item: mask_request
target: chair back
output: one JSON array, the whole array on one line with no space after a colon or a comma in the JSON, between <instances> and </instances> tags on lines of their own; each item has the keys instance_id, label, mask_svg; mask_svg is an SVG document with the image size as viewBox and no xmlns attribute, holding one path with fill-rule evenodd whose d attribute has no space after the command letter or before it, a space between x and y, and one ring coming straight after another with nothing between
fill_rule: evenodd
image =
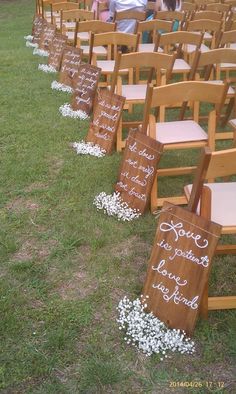
<instances>
[{"instance_id":1,"label":"chair back","mask_svg":"<svg viewBox=\"0 0 236 394\"><path fill-rule=\"evenodd\" d=\"M167 32L171 32L172 31L174 22L165 20L151 19L153 20L140 21L138 22L137 29L137 33L143 34L141 33L147 32L151 33L152 31L152 41L155 42L157 34L157 31Z\"/></svg>"},{"instance_id":2,"label":"chair back","mask_svg":"<svg viewBox=\"0 0 236 394\"><path fill-rule=\"evenodd\" d=\"M210 33L212 36L210 44L211 49L215 48L218 42L217 37L220 34L222 26L223 21L217 21L209 19L198 19L200 20L195 20L187 21L186 25L186 29L187 31L196 32L196 31L206 33Z\"/></svg>"},{"instance_id":3,"label":"chair back","mask_svg":"<svg viewBox=\"0 0 236 394\"><path fill-rule=\"evenodd\" d=\"M203 81L188 81L186 82L179 82L163 86L157 87L148 86L146 97L144 112L144 116L142 128L145 133L148 126L150 109L155 108L160 108L162 113L160 121L164 121L165 113L165 107L174 106L182 102L184 107L187 101L193 102L194 120L198 121L199 115L199 102L213 104L219 113L224 103L228 88L228 84L221 84L207 83Z\"/></svg>"},{"instance_id":4,"label":"chair back","mask_svg":"<svg viewBox=\"0 0 236 394\"><path fill-rule=\"evenodd\" d=\"M134 34L124 33L115 31L113 32L109 32L96 34L92 33L91 36L90 48L89 61L90 62L92 61L93 49L93 47L98 46L107 46L108 48L108 56L109 58L113 57L115 59L117 55L118 51L118 47L125 46L129 48L130 52L132 52L137 51L139 40L139 34Z\"/></svg>"},{"instance_id":5,"label":"chair back","mask_svg":"<svg viewBox=\"0 0 236 394\"><path fill-rule=\"evenodd\" d=\"M119 21L125 19L134 19L138 21L144 21L146 18L146 12L144 11L126 10L122 11L115 11L113 20L114 22Z\"/></svg>"},{"instance_id":6,"label":"chair back","mask_svg":"<svg viewBox=\"0 0 236 394\"><path fill-rule=\"evenodd\" d=\"M220 79L220 67L221 63L228 63L235 64L235 71L236 69L236 51L235 49L225 48L217 48L219 49L208 50L210 51L200 53L198 59L196 63L196 70L194 71L195 75L198 68L205 68L204 71L204 79L207 80L210 78L212 69L215 68L216 72L216 79Z\"/></svg>"},{"instance_id":7,"label":"chair back","mask_svg":"<svg viewBox=\"0 0 236 394\"><path fill-rule=\"evenodd\" d=\"M206 5L206 10L208 11L212 11L221 12L227 14L230 10L231 6L230 4L218 3L211 3Z\"/></svg>"},{"instance_id":8,"label":"chair back","mask_svg":"<svg viewBox=\"0 0 236 394\"><path fill-rule=\"evenodd\" d=\"M231 44L236 44L236 29L235 30L231 30L223 32L222 33L219 44L220 47L226 47L230 45ZM234 26L236 27L236 25Z\"/></svg>"},{"instance_id":9,"label":"chair back","mask_svg":"<svg viewBox=\"0 0 236 394\"><path fill-rule=\"evenodd\" d=\"M154 14L154 18L157 19L172 21L178 21L179 23L179 30L181 29L185 22L186 18L187 15L183 12L179 11L158 11Z\"/></svg>"},{"instance_id":10,"label":"chair back","mask_svg":"<svg viewBox=\"0 0 236 394\"><path fill-rule=\"evenodd\" d=\"M65 2L61 2L53 3L51 5L51 9L53 13L58 11L65 10L75 10L80 8L80 3L68 2L63 1Z\"/></svg>"},{"instance_id":11,"label":"chair back","mask_svg":"<svg viewBox=\"0 0 236 394\"><path fill-rule=\"evenodd\" d=\"M236 148L224 150L213 152L207 147L205 147L202 152L200 162L196 174L188 203L188 209L193 212L196 212L205 182L209 180L214 179L220 177L224 177L236 174Z\"/></svg>"},{"instance_id":12,"label":"chair back","mask_svg":"<svg viewBox=\"0 0 236 394\"><path fill-rule=\"evenodd\" d=\"M156 50L158 50L159 46L163 48L165 53L167 53L174 48L174 49L177 53L177 57L181 56L182 49L184 45L186 45L190 44L196 46L196 52L200 48L203 38L203 33L198 32L180 31L175 31L177 32L172 32L163 34L159 34L157 35L156 46ZM176 44L178 44L177 49L176 51Z\"/></svg>"},{"instance_id":13,"label":"chair back","mask_svg":"<svg viewBox=\"0 0 236 394\"><path fill-rule=\"evenodd\" d=\"M215 21L221 21L223 17L223 13L221 12L213 11L209 11L205 10L203 11L196 11L192 16L192 20L196 20L207 19Z\"/></svg>"},{"instance_id":14,"label":"chair back","mask_svg":"<svg viewBox=\"0 0 236 394\"><path fill-rule=\"evenodd\" d=\"M70 10L61 10L61 18L62 22L65 21L81 21L94 20L95 18L95 13L96 12L83 9L74 9Z\"/></svg>"},{"instance_id":15,"label":"chair back","mask_svg":"<svg viewBox=\"0 0 236 394\"><path fill-rule=\"evenodd\" d=\"M105 22L98 20L88 20L86 21L79 21L77 25L77 31L78 33L83 32L92 32L96 34L101 33L111 32L116 31L116 23L111 23Z\"/></svg>"},{"instance_id":16,"label":"chair back","mask_svg":"<svg viewBox=\"0 0 236 394\"><path fill-rule=\"evenodd\" d=\"M126 69L131 69L136 70L136 78L135 83L137 84L140 82L137 73L137 69L142 72L142 69L149 70L148 82L151 83L153 76L153 72L156 71L157 81L159 78L160 84L165 78L165 83L169 80L171 75L175 59L175 56L161 53L153 52L137 52L126 54L122 54L119 52L117 56L114 71L114 76L112 82L111 89L114 93L120 69L121 70Z\"/></svg>"}]
</instances>

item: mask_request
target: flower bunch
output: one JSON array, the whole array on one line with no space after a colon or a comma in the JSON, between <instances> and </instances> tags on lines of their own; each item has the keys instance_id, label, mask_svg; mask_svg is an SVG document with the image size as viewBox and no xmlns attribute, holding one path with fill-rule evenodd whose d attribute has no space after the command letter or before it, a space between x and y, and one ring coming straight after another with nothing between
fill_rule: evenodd
<instances>
[{"instance_id":1,"label":"flower bunch","mask_svg":"<svg viewBox=\"0 0 236 394\"><path fill-rule=\"evenodd\" d=\"M145 310L147 306L146 302L149 297L148 296L144 297L141 294L141 300L138 298L132 302L125 296L119 303L117 309L119 315L117 321L119 324L119 329L126 331L125 341L129 344L133 344L134 345L147 356L154 354L160 354L161 360L168 357L168 352L177 352L191 354L195 351L195 346L193 341L186 336L185 332L178 329L168 329L165 324L151 313L146 313Z\"/></svg>"},{"instance_id":2,"label":"flower bunch","mask_svg":"<svg viewBox=\"0 0 236 394\"><path fill-rule=\"evenodd\" d=\"M89 155L98 157L102 157L105 156L106 152L103 148L102 150L99 145L94 144L91 142L86 142L82 140L79 142L74 142L72 145L73 148L75 148L77 154Z\"/></svg>"},{"instance_id":3,"label":"flower bunch","mask_svg":"<svg viewBox=\"0 0 236 394\"><path fill-rule=\"evenodd\" d=\"M37 47L36 46L33 52L33 55L38 55L42 57L46 57L49 56L49 52L45 50L41 49L40 49Z\"/></svg>"},{"instance_id":4,"label":"flower bunch","mask_svg":"<svg viewBox=\"0 0 236 394\"><path fill-rule=\"evenodd\" d=\"M30 42L31 41L33 40L34 36L32 35L26 35L28 36L24 36L24 38L25 40Z\"/></svg>"},{"instance_id":5,"label":"flower bunch","mask_svg":"<svg viewBox=\"0 0 236 394\"><path fill-rule=\"evenodd\" d=\"M39 70L40 70L46 73L55 73L58 71L55 68L50 65L44 64L39 64L38 69Z\"/></svg>"},{"instance_id":6,"label":"flower bunch","mask_svg":"<svg viewBox=\"0 0 236 394\"><path fill-rule=\"evenodd\" d=\"M37 43L33 43L33 42L27 40L26 43L26 47L34 48L38 48L38 44Z\"/></svg>"},{"instance_id":7,"label":"flower bunch","mask_svg":"<svg viewBox=\"0 0 236 394\"><path fill-rule=\"evenodd\" d=\"M65 103L65 104L59 107L59 111L62 115L62 116L66 117L70 117L75 119L78 118L84 120L88 118L88 116L84 111L80 110L74 110L72 109L70 104L69 103Z\"/></svg>"},{"instance_id":8,"label":"flower bunch","mask_svg":"<svg viewBox=\"0 0 236 394\"><path fill-rule=\"evenodd\" d=\"M112 195L108 195L104 192L101 192L100 194L96 196L93 202L93 203L97 208L98 210L102 210L109 216L116 216L119 220L126 221L130 221L139 217L141 214L138 210L130 208L126 202L124 202L121 198L120 193L116 192L115 191Z\"/></svg>"},{"instance_id":9,"label":"flower bunch","mask_svg":"<svg viewBox=\"0 0 236 394\"><path fill-rule=\"evenodd\" d=\"M61 91L69 93L73 93L73 88L71 87L56 81L53 81L51 84L51 89L54 90Z\"/></svg>"}]
</instances>

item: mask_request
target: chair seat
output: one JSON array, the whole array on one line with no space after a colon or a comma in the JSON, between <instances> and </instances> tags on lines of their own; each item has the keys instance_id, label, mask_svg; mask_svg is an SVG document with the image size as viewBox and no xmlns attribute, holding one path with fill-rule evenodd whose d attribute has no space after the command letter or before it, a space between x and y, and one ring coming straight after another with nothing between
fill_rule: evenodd
<instances>
[{"instance_id":1,"label":"chair seat","mask_svg":"<svg viewBox=\"0 0 236 394\"><path fill-rule=\"evenodd\" d=\"M156 140L164 144L171 144L184 142L203 141L207 141L208 137L206 132L202 128L199 124L192 120L183 120L185 121L162 122L156 124Z\"/></svg>"},{"instance_id":2,"label":"chair seat","mask_svg":"<svg viewBox=\"0 0 236 394\"><path fill-rule=\"evenodd\" d=\"M139 52L153 52L154 50L155 44L153 43L146 43L142 44L139 44L138 49Z\"/></svg>"},{"instance_id":3,"label":"chair seat","mask_svg":"<svg viewBox=\"0 0 236 394\"><path fill-rule=\"evenodd\" d=\"M236 197L236 182L226 182L224 183L207 183L206 186L210 188L212 200L211 201L211 220L225 227L230 226L235 226L236 220L236 211L235 207ZM191 192L192 185L187 185L184 189L187 198L188 200ZM198 214L199 212L199 206L198 208Z\"/></svg>"},{"instance_id":4,"label":"chair seat","mask_svg":"<svg viewBox=\"0 0 236 394\"><path fill-rule=\"evenodd\" d=\"M115 61L113 60L98 60L96 63L97 67L101 68L102 71L101 72L105 74L110 74L114 72ZM128 69L124 69L126 70L120 70L119 74L120 73L127 73L128 71Z\"/></svg>"},{"instance_id":5,"label":"chair seat","mask_svg":"<svg viewBox=\"0 0 236 394\"><path fill-rule=\"evenodd\" d=\"M97 46L93 48L93 53L99 56L104 55L102 56L107 56L107 49L105 47L101 46ZM89 55L90 47L88 46L82 46L84 45L80 46L80 47L83 51L83 55Z\"/></svg>"},{"instance_id":6,"label":"chair seat","mask_svg":"<svg viewBox=\"0 0 236 394\"><path fill-rule=\"evenodd\" d=\"M141 84L139 85L122 85L122 90L121 95L125 97L127 99L125 100L140 101L144 102L146 95L147 85Z\"/></svg>"},{"instance_id":7,"label":"chair seat","mask_svg":"<svg viewBox=\"0 0 236 394\"><path fill-rule=\"evenodd\" d=\"M236 71L236 64L234 63L221 63L220 66L221 70L227 69L228 70Z\"/></svg>"},{"instance_id":8,"label":"chair seat","mask_svg":"<svg viewBox=\"0 0 236 394\"><path fill-rule=\"evenodd\" d=\"M76 24L76 22L63 22L63 26L68 30L75 30Z\"/></svg>"},{"instance_id":9,"label":"chair seat","mask_svg":"<svg viewBox=\"0 0 236 394\"><path fill-rule=\"evenodd\" d=\"M229 122L229 123L232 127L236 128L236 119L231 119Z\"/></svg>"},{"instance_id":10,"label":"chair seat","mask_svg":"<svg viewBox=\"0 0 236 394\"><path fill-rule=\"evenodd\" d=\"M190 54L196 51L196 46L191 44L186 44L188 45L184 45L183 48L184 52L187 52L185 53ZM200 48L201 53L202 52L206 52L209 51L209 47L204 44L202 44Z\"/></svg>"},{"instance_id":11,"label":"chair seat","mask_svg":"<svg viewBox=\"0 0 236 394\"><path fill-rule=\"evenodd\" d=\"M139 52L153 52L155 47L155 44L153 43L146 43L142 44L139 44L138 49ZM158 47L157 52L161 52L162 53L164 52L162 48L160 47Z\"/></svg>"},{"instance_id":12,"label":"chair seat","mask_svg":"<svg viewBox=\"0 0 236 394\"><path fill-rule=\"evenodd\" d=\"M184 60L182 59L176 59L174 63L173 69L173 73L189 73L191 69L190 65Z\"/></svg>"},{"instance_id":13,"label":"chair seat","mask_svg":"<svg viewBox=\"0 0 236 394\"><path fill-rule=\"evenodd\" d=\"M82 33L78 33L77 36L81 41L89 41L89 33L87 32L80 32ZM66 35L70 41L73 41L75 36L75 32L71 31L67 31L66 34Z\"/></svg>"},{"instance_id":14,"label":"chair seat","mask_svg":"<svg viewBox=\"0 0 236 394\"><path fill-rule=\"evenodd\" d=\"M208 32L204 32L203 39L203 40L210 41L212 40L212 34L211 34Z\"/></svg>"}]
</instances>

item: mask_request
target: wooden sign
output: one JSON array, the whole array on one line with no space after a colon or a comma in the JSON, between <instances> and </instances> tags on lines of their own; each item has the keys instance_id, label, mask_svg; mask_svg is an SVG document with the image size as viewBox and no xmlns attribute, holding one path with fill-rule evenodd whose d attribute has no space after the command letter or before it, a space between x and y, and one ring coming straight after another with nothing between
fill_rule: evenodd
<instances>
[{"instance_id":1,"label":"wooden sign","mask_svg":"<svg viewBox=\"0 0 236 394\"><path fill-rule=\"evenodd\" d=\"M56 33L53 38L50 50L50 52L48 60L48 65L52 66L55 70L59 71L61 66L61 62L62 58L63 50L67 42L67 37L59 33Z\"/></svg>"},{"instance_id":2,"label":"wooden sign","mask_svg":"<svg viewBox=\"0 0 236 394\"><path fill-rule=\"evenodd\" d=\"M82 59L82 50L74 47L66 46L63 51L62 59L61 68L59 79L59 82L63 84L68 86L73 87L73 78L75 78L78 74L79 66L81 65Z\"/></svg>"},{"instance_id":3,"label":"wooden sign","mask_svg":"<svg viewBox=\"0 0 236 394\"><path fill-rule=\"evenodd\" d=\"M147 136L139 131L130 131L127 140L119 175L118 181L115 187L115 191L120 193L122 198L131 208L136 209L143 213L147 207L149 202L151 190L153 184L157 166L159 162L163 148L163 145L157 141Z\"/></svg>"},{"instance_id":4,"label":"wooden sign","mask_svg":"<svg viewBox=\"0 0 236 394\"><path fill-rule=\"evenodd\" d=\"M148 310L153 312L160 320L166 323L169 327L183 330L190 336L194 329L203 292L208 280L212 257L214 253L221 231L221 226L186 210L186 209L165 202L158 222L158 226L150 259L143 294L149 296L146 302L148 306Z\"/></svg>"},{"instance_id":5,"label":"wooden sign","mask_svg":"<svg viewBox=\"0 0 236 394\"><path fill-rule=\"evenodd\" d=\"M74 80L74 93L72 98L72 102L71 106L74 111L80 110L89 115L92 109L97 89L98 82L100 77L101 69L95 66L88 64L84 64L79 67L79 73Z\"/></svg>"},{"instance_id":6,"label":"wooden sign","mask_svg":"<svg viewBox=\"0 0 236 394\"><path fill-rule=\"evenodd\" d=\"M46 21L42 16L38 15L36 15L33 21L32 32L33 39L33 43L38 43L40 39L41 34L43 30L44 26L46 26L47 22Z\"/></svg>"},{"instance_id":7,"label":"wooden sign","mask_svg":"<svg viewBox=\"0 0 236 394\"><path fill-rule=\"evenodd\" d=\"M100 90L97 95L95 101L93 112L93 119L90 124L88 134L86 138L87 143L88 141L100 146L102 150L103 148L109 155L112 151L115 143L116 134L125 100L125 98L116 94L115 94L108 90Z\"/></svg>"},{"instance_id":8,"label":"wooden sign","mask_svg":"<svg viewBox=\"0 0 236 394\"><path fill-rule=\"evenodd\" d=\"M50 51L50 47L56 31L56 26L48 23L47 24L43 26L42 32L41 32L38 44L39 45L39 49L47 51Z\"/></svg>"}]
</instances>

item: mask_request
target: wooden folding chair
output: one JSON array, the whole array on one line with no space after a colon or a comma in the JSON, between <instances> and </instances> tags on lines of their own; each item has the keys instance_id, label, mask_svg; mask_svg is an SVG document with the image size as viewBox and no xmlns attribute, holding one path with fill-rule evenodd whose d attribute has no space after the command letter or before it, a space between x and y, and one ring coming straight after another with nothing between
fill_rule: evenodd
<instances>
[{"instance_id":1,"label":"wooden folding chair","mask_svg":"<svg viewBox=\"0 0 236 394\"><path fill-rule=\"evenodd\" d=\"M115 62L118 51L124 46L131 52L136 52L138 47L139 39L139 35L133 34L124 33L115 31L116 32L112 32L96 34L92 33L91 36L90 44L89 63L95 65L101 69L101 75L106 77L105 82L100 82L98 86L108 86L110 83L110 79L114 71ZM95 47L99 47L102 46L106 47L107 51L107 60L98 60L95 51ZM123 75L129 72L126 70L122 70Z\"/></svg>"},{"instance_id":2,"label":"wooden folding chair","mask_svg":"<svg viewBox=\"0 0 236 394\"><path fill-rule=\"evenodd\" d=\"M72 11L72 12L80 9L80 2L70 2L69 1L65 2L55 3L51 4L51 17L52 23L56 25L57 29L61 32L62 24L61 19L62 15L62 11ZM82 3L84 3L84 0L81 0Z\"/></svg>"},{"instance_id":3,"label":"wooden folding chair","mask_svg":"<svg viewBox=\"0 0 236 394\"><path fill-rule=\"evenodd\" d=\"M210 146L214 151L215 143L215 133L217 116L224 102L228 86L195 81L186 81L167 85L159 87L148 86L145 104L142 130L156 140L164 144L164 151L169 150L176 151L176 157L178 157L178 149L187 149L200 148L204 146ZM158 206L162 206L164 201L167 200L175 204L186 204L186 200L185 196L160 198L158 188L158 178L162 176L177 176L185 174L191 174L195 168L194 166L181 166L179 167L158 169L151 195L151 210L154 211ZM184 103L188 101L192 103L192 111L193 115L192 120L173 120L167 122L165 118L166 112L166 107L173 106L177 103ZM200 103L206 103L211 104L213 108L206 107L209 113L207 132L199 125L199 119ZM159 109L159 115L158 119L150 112L154 108Z\"/></svg>"},{"instance_id":4,"label":"wooden folding chair","mask_svg":"<svg viewBox=\"0 0 236 394\"><path fill-rule=\"evenodd\" d=\"M187 16L184 12L178 11L157 11L154 15L154 17L155 19L166 20L174 22L177 21L178 23L178 30L182 30L186 20L186 16Z\"/></svg>"},{"instance_id":5,"label":"wooden folding chair","mask_svg":"<svg viewBox=\"0 0 236 394\"><path fill-rule=\"evenodd\" d=\"M112 32L116 31L116 23L111 23L105 22L98 20L92 20L90 21L86 21L78 22L76 27L75 40L75 46L82 49L84 57L88 58L90 50L90 43L91 33L97 34L100 33L105 33ZM97 46L92 50L97 58L107 58L107 49L103 46ZM83 42L88 40L88 45L84 45Z\"/></svg>"},{"instance_id":6,"label":"wooden folding chair","mask_svg":"<svg viewBox=\"0 0 236 394\"><path fill-rule=\"evenodd\" d=\"M213 3L207 4L205 10L210 11L214 11L219 12L224 14L224 17L226 17L229 13L231 9L231 4L220 3L220 2L218 3Z\"/></svg>"},{"instance_id":7,"label":"wooden folding chair","mask_svg":"<svg viewBox=\"0 0 236 394\"><path fill-rule=\"evenodd\" d=\"M192 16L192 20L199 20L203 19L208 20L221 21L224 17L224 16L223 12L214 11L208 10L203 10L201 11L196 11Z\"/></svg>"},{"instance_id":8,"label":"wooden folding chair","mask_svg":"<svg viewBox=\"0 0 236 394\"><path fill-rule=\"evenodd\" d=\"M197 169L193 185L187 185L184 189L188 202L188 210L195 212L206 218L219 224L222 226L221 234L224 235L236 234L236 212L235 208L236 194L236 181L230 182L228 177L232 175L236 175L236 148L213 152L209 148L205 148L202 153L200 162ZM236 308L236 296L208 297L208 287L207 285L201 306L201 314L207 318L208 310L225 309L229 309ZM236 245L221 244L217 246L216 254L236 254ZM211 179L227 177L227 182L216 182Z\"/></svg>"},{"instance_id":9,"label":"wooden folding chair","mask_svg":"<svg viewBox=\"0 0 236 394\"><path fill-rule=\"evenodd\" d=\"M132 10L116 11L115 11L113 19L114 20L112 21L117 23L117 30L119 31L123 31L122 25L122 21L127 20L134 20L135 23L134 26L132 33L136 34L137 32L137 25L138 21L145 21L146 17L146 11L138 11L134 10L130 9Z\"/></svg>"},{"instance_id":10,"label":"wooden folding chair","mask_svg":"<svg viewBox=\"0 0 236 394\"><path fill-rule=\"evenodd\" d=\"M222 33L219 39L219 47L224 48L224 47L229 48L236 49L236 28L233 30L231 30L223 32Z\"/></svg>"},{"instance_id":11,"label":"wooden folding chair","mask_svg":"<svg viewBox=\"0 0 236 394\"><path fill-rule=\"evenodd\" d=\"M230 78L231 74L235 76L236 68L236 50L228 48L219 48L217 49L209 50L208 52L200 53L198 60L196 63L195 79L199 80L202 79L206 81L213 82L218 84L222 84L226 79L230 84L228 90L226 98L228 104L226 110L225 114L222 113L223 125L225 125L229 117L233 106L235 94L235 88L232 83L230 83ZM232 132L216 132L216 139L232 139L233 137ZM231 80L235 82L235 77Z\"/></svg>"},{"instance_id":12,"label":"wooden folding chair","mask_svg":"<svg viewBox=\"0 0 236 394\"><path fill-rule=\"evenodd\" d=\"M202 42L203 34L201 33L182 31L177 31L169 33L162 34L158 34L157 37L155 50L170 54L174 52L176 53L176 58L172 73L175 74L181 75L184 80L188 79L191 74L192 65L196 61L198 52ZM184 54L190 44L194 49L195 56L191 59L191 63L186 61L188 60Z\"/></svg>"},{"instance_id":13,"label":"wooden folding chair","mask_svg":"<svg viewBox=\"0 0 236 394\"><path fill-rule=\"evenodd\" d=\"M203 19L199 19L201 20L195 20L187 21L186 26L186 31L195 32L201 32L204 34L203 38L203 42L200 48L201 52L205 52L209 50L210 49L215 49L217 46L218 41L217 39L221 31L222 25L222 21L218 21ZM190 46L189 45L188 52L188 53L192 53L194 49Z\"/></svg>"},{"instance_id":14,"label":"wooden folding chair","mask_svg":"<svg viewBox=\"0 0 236 394\"><path fill-rule=\"evenodd\" d=\"M135 52L137 53L123 54L119 53L116 60L114 71L114 76L112 81L111 90L126 98L125 106L132 110L133 104L144 104L146 98L147 84L151 82L155 75L155 84L158 86L165 84L169 81L175 59L175 55L170 55L154 52L150 53L140 52ZM143 122L139 121L125 122L121 120L117 134L117 151L121 151L121 149L125 147L125 141L122 137L122 131L123 127L136 127ZM121 75L122 70L129 70L128 83L123 83ZM148 71L148 75L147 79L140 79L142 73L143 75L143 70Z\"/></svg>"},{"instance_id":15,"label":"wooden folding chair","mask_svg":"<svg viewBox=\"0 0 236 394\"><path fill-rule=\"evenodd\" d=\"M140 41L142 42L142 38L144 34L148 34L149 40L151 42L145 43L140 43L138 47L138 51L141 52L149 52L147 51L153 52L155 48L155 44L157 37L157 35L158 31L163 33L167 33L172 31L173 27L173 21L160 20L156 19L151 19L153 20L149 20L138 22L137 31L137 33L140 33L141 37Z\"/></svg>"},{"instance_id":16,"label":"wooden folding chair","mask_svg":"<svg viewBox=\"0 0 236 394\"><path fill-rule=\"evenodd\" d=\"M72 43L74 45L76 45L77 41L76 23L82 21L90 21L95 19L95 13L96 12L83 9L75 9L71 10L64 10L60 11L60 31L68 37L68 41ZM89 36L88 32L86 36L85 34L80 38L84 41L88 41L89 40Z\"/></svg>"}]
</instances>

